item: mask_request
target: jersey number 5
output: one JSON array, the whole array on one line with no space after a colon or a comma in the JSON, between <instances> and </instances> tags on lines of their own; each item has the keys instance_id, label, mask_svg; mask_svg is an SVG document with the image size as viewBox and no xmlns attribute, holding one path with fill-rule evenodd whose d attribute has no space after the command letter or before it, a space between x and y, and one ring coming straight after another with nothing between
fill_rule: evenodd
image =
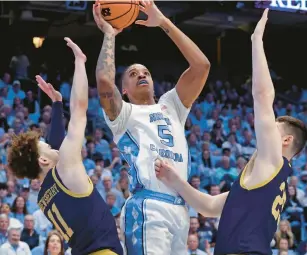
<instances>
[{"instance_id":1,"label":"jersey number 5","mask_svg":"<svg viewBox=\"0 0 307 255\"><path fill-rule=\"evenodd\" d=\"M277 221L277 225L279 223L280 219L280 215L282 211L286 201L286 193L285 189L286 185L284 181L280 186L280 190L282 194L277 196L276 197L273 203L272 208L272 214L275 219Z\"/></svg>"},{"instance_id":2,"label":"jersey number 5","mask_svg":"<svg viewBox=\"0 0 307 255\"><path fill-rule=\"evenodd\" d=\"M169 147L173 147L174 146L174 142L173 137L171 134L171 132L168 125L158 125L158 135L162 140L159 141L164 145Z\"/></svg>"},{"instance_id":3,"label":"jersey number 5","mask_svg":"<svg viewBox=\"0 0 307 255\"><path fill-rule=\"evenodd\" d=\"M51 209L49 209L47 213L48 217L58 231L60 232L64 239L68 242L71 237L72 237L73 233L72 229L68 227L68 226L64 220L55 204L53 203L51 207Z\"/></svg>"}]
</instances>

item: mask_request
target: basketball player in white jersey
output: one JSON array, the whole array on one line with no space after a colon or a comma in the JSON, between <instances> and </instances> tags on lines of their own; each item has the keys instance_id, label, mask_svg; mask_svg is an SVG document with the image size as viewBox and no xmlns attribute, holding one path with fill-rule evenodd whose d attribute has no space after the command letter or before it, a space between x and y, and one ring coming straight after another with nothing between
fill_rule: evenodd
<instances>
[{"instance_id":1,"label":"basketball player in white jersey","mask_svg":"<svg viewBox=\"0 0 307 255\"><path fill-rule=\"evenodd\" d=\"M188 212L183 199L176 192L165 185L157 179L155 173L154 162L158 155L176 167L181 178L187 181L189 164L188 146L184 135L184 125L191 106L202 90L206 81L210 67L209 61L197 46L170 21L163 15L152 1L141 1L140 10L149 16L146 21L136 21L136 24L144 25L150 27L161 27L174 42L188 62L190 66L181 76L175 88L164 94L156 105L154 98L153 81L150 73L146 67L140 64L136 64L129 66L122 76L122 92L129 99L130 103L124 102L115 84L115 62L114 58L115 36L118 32L105 22L100 14L100 6L93 7L94 17L97 25L104 34L104 39L97 65L96 74L97 84L101 103L105 113L106 122L113 133L115 142L130 165L131 186L132 197L127 200L122 212L122 226L125 237L125 243L128 255L144 254L149 255L187 255L187 238L189 226L189 219Z\"/></svg>"}]
</instances>

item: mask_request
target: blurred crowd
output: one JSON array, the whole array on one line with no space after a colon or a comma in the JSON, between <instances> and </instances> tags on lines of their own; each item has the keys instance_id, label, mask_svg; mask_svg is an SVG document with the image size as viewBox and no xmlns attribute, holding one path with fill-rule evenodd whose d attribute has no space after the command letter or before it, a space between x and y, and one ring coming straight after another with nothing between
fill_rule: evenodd
<instances>
[{"instance_id":1,"label":"blurred crowd","mask_svg":"<svg viewBox=\"0 0 307 255\"><path fill-rule=\"evenodd\" d=\"M58 232L54 231L52 225L38 208L36 202L40 186L39 180L18 180L12 176L7 167L6 151L13 135L29 130L35 130L40 132L42 140L46 141L51 117L51 102L42 107L37 87L22 86L29 81L28 72L30 61L26 55L22 54L13 57L9 66L10 71L3 74L0 80L0 254L19 254L48 255L70 254L70 251ZM251 81L249 78L239 86L233 86L229 81L215 80L208 81L204 95L193 106L185 125L185 131L191 155L191 168L189 182L196 189L213 196L229 190L233 182L245 166L256 147ZM95 87L90 87L89 92L88 123L82 151L83 163L88 174L101 195L108 205L118 225L122 206L130 195L129 188L129 167L112 141L112 135L105 123ZM307 148L292 160L294 174L289 180L290 201L286 204L274 239L271 244L274 254L307 254L306 230L307 208ZM197 255L213 254L219 218L207 218L197 213L193 208L189 208L190 220L190 228L187 246L190 254ZM277 97L274 107L276 116L292 115L307 123L307 89L300 89L294 84L283 96ZM69 119L69 102L71 87L70 79L62 79L60 74L58 80L66 113L63 120L66 126ZM172 82L166 81L155 82L155 92L158 97L176 85ZM48 71L39 74L48 81ZM272 70L273 80L281 79ZM117 71L119 75L125 67L119 67ZM118 226L120 239L122 237Z\"/></svg>"}]
</instances>

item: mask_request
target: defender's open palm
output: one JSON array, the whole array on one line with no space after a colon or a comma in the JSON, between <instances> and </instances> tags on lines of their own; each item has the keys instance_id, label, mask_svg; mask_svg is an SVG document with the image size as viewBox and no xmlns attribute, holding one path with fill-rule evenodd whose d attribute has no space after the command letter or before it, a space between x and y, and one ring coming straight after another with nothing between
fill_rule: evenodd
<instances>
[{"instance_id":1,"label":"defender's open palm","mask_svg":"<svg viewBox=\"0 0 307 255\"><path fill-rule=\"evenodd\" d=\"M143 25L149 27L155 27L160 26L163 21L165 18L165 17L157 7L154 2L155 1L149 0L144 0L140 1L140 10L145 13L148 17L147 20L138 20L134 23L136 24Z\"/></svg>"},{"instance_id":2,"label":"defender's open palm","mask_svg":"<svg viewBox=\"0 0 307 255\"><path fill-rule=\"evenodd\" d=\"M58 101L62 101L62 94L61 96L60 92L56 91L52 85L52 84L46 82L40 75L36 75L36 80L38 84L38 85L42 91L48 95L48 96L52 101L53 102Z\"/></svg>"},{"instance_id":3,"label":"defender's open palm","mask_svg":"<svg viewBox=\"0 0 307 255\"><path fill-rule=\"evenodd\" d=\"M67 42L67 46L71 48L74 54L76 60L77 59L81 60L85 62L86 62L87 59L85 55L79 47L78 45L73 42L70 38L66 37L63 39Z\"/></svg>"},{"instance_id":4,"label":"defender's open palm","mask_svg":"<svg viewBox=\"0 0 307 255\"><path fill-rule=\"evenodd\" d=\"M156 159L155 164L155 171L157 178L163 182L166 185L170 187L172 187L175 182L178 178L180 178L175 169L167 163L164 161L160 159Z\"/></svg>"},{"instance_id":5,"label":"defender's open palm","mask_svg":"<svg viewBox=\"0 0 307 255\"><path fill-rule=\"evenodd\" d=\"M262 39L263 37L264 32L265 28L268 18L268 13L269 9L267 7L263 13L262 17L261 18L257 24L257 25L252 36L251 37L252 40L257 39Z\"/></svg>"}]
</instances>

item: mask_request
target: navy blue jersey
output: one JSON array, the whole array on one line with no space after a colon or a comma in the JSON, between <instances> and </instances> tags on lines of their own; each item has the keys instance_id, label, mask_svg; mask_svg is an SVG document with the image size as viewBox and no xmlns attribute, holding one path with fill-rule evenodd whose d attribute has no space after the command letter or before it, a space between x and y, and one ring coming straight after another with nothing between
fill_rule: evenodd
<instances>
[{"instance_id":1,"label":"navy blue jersey","mask_svg":"<svg viewBox=\"0 0 307 255\"><path fill-rule=\"evenodd\" d=\"M67 189L62 182L57 172L56 168L52 168L46 176L42 184L38 197L38 204L45 215L54 225L57 230L61 232L62 235L72 249L72 255L87 255L105 249L109 249L118 254L122 255L123 251L118 236L115 220L111 213L109 208L93 185L89 178L91 189L85 194L76 194Z\"/></svg>"},{"instance_id":2,"label":"navy blue jersey","mask_svg":"<svg viewBox=\"0 0 307 255\"><path fill-rule=\"evenodd\" d=\"M272 254L270 244L276 231L278 223L280 219L280 214L288 197L287 192L287 179L292 173L292 169L287 159L284 158L282 166L266 181L254 187L247 189L244 185L243 180L246 169L244 169L239 177L233 184L230 191L223 209L218 229L216 245L214 251L215 255L235 254L258 255L267 255Z\"/></svg>"}]
</instances>

